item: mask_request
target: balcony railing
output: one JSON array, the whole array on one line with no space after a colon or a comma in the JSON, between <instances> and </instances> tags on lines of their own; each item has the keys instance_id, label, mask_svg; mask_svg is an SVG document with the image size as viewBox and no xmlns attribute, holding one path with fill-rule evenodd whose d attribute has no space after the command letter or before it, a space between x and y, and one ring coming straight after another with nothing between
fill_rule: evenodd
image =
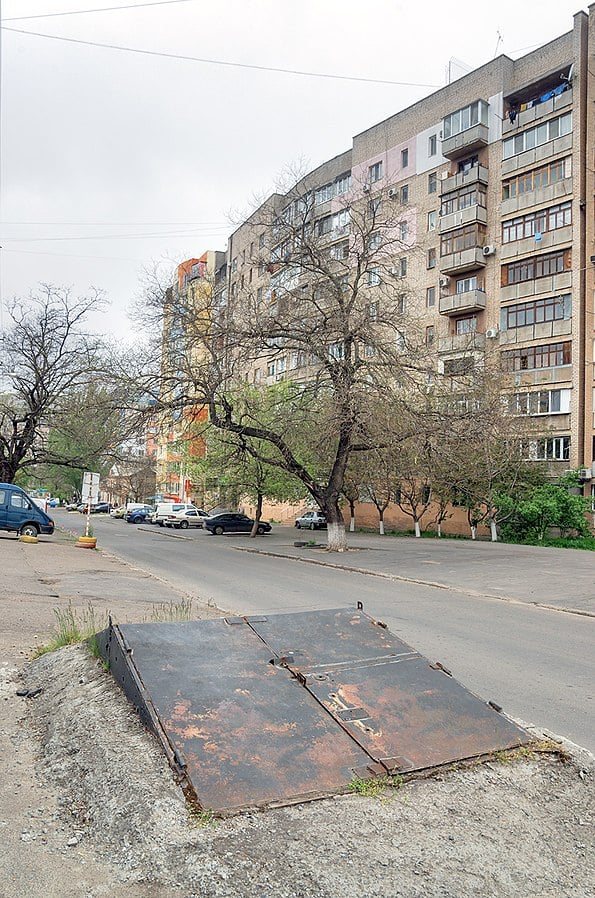
<instances>
[{"instance_id":1,"label":"balcony railing","mask_svg":"<svg viewBox=\"0 0 595 898\"><path fill-rule=\"evenodd\" d=\"M445 354L481 350L485 350L486 336L482 333L469 333L465 334L459 334L440 339L438 343L438 352Z\"/></svg>"},{"instance_id":2,"label":"balcony railing","mask_svg":"<svg viewBox=\"0 0 595 898\"><path fill-rule=\"evenodd\" d=\"M448 316L456 316L463 313L470 312L477 312L485 310L486 304L486 295L484 291L476 289L462 293L450 294L440 296L439 301L439 313Z\"/></svg>"},{"instance_id":3,"label":"balcony railing","mask_svg":"<svg viewBox=\"0 0 595 898\"><path fill-rule=\"evenodd\" d=\"M451 137L447 138L442 141L442 155L449 159L454 159L473 151L488 145L488 127L481 123L479 123Z\"/></svg>"},{"instance_id":4,"label":"balcony railing","mask_svg":"<svg viewBox=\"0 0 595 898\"><path fill-rule=\"evenodd\" d=\"M466 171L450 175L442 180L441 185L441 196L464 187L469 186L475 183L488 184L488 168L481 165L474 165Z\"/></svg>"},{"instance_id":5,"label":"balcony railing","mask_svg":"<svg viewBox=\"0 0 595 898\"><path fill-rule=\"evenodd\" d=\"M444 232L458 228L471 223L476 223L487 224L487 209L483 206L475 204L462 209L440 216L439 221L439 228L440 232Z\"/></svg>"},{"instance_id":6,"label":"balcony railing","mask_svg":"<svg viewBox=\"0 0 595 898\"><path fill-rule=\"evenodd\" d=\"M477 246L440 257L439 266L440 271L446 274L459 273L485 267L488 259L484 256L482 247Z\"/></svg>"}]
</instances>

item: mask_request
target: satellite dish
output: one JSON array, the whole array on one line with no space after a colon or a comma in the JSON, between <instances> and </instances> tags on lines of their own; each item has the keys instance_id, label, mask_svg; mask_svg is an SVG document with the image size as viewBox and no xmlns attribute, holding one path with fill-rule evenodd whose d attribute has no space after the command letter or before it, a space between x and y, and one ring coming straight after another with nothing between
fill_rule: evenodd
<instances>
[{"instance_id":1,"label":"satellite dish","mask_svg":"<svg viewBox=\"0 0 595 898\"><path fill-rule=\"evenodd\" d=\"M561 80L568 82L571 82L573 78L574 70L574 63L572 63L569 70L567 75L566 76L563 72L560 76Z\"/></svg>"}]
</instances>

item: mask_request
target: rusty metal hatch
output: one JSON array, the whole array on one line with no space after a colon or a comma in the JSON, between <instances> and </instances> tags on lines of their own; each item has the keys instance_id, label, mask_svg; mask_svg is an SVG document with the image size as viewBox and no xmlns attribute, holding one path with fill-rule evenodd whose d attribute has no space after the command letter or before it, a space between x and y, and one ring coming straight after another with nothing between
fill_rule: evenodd
<instances>
[{"instance_id":1,"label":"rusty metal hatch","mask_svg":"<svg viewBox=\"0 0 595 898\"><path fill-rule=\"evenodd\" d=\"M109 626L97 639L112 672L146 723L159 736L170 762L199 806L223 813L251 806L277 805L315 798L345 790L355 773L361 776L425 770L459 760L477 757L529 742L531 736L461 685L441 665L434 665L359 608L177 623Z\"/></svg>"}]
</instances>

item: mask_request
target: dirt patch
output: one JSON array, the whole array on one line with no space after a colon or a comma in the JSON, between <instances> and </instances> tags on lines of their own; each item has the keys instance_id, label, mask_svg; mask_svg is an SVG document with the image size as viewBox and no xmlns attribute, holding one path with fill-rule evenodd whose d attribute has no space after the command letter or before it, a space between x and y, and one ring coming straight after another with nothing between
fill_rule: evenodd
<instances>
[{"instance_id":1,"label":"dirt patch","mask_svg":"<svg viewBox=\"0 0 595 898\"><path fill-rule=\"evenodd\" d=\"M45 881L0 887L1 897L98 898L109 894L126 898L174 898L374 898L510 898L522 895L550 898L592 898L595 885L593 757L578 750L566 764L552 757L518 759L508 763L492 762L411 782L379 799L348 795L273 811L248 813L203 827L191 816L158 744L145 730L113 680L83 647L72 647L45 656L28 665L23 675L27 688L44 690L32 699L14 697L15 671L5 671L3 696L21 718L17 743L36 746L36 804L29 819L28 836L9 844L10 858L0 863L25 872L30 848L45 843ZM9 759L3 759L4 775L9 771ZM57 877L55 891L47 884Z\"/></svg>"}]
</instances>

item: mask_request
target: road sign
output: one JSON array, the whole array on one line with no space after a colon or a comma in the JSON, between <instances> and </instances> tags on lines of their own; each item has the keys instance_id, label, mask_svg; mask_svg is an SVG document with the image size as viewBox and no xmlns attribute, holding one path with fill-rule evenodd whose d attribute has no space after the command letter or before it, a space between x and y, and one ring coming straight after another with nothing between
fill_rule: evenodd
<instances>
[{"instance_id":1,"label":"road sign","mask_svg":"<svg viewBox=\"0 0 595 898\"><path fill-rule=\"evenodd\" d=\"M99 499L99 488L100 474L92 472L85 472L83 476L82 495L82 499L85 504L97 504Z\"/></svg>"}]
</instances>

